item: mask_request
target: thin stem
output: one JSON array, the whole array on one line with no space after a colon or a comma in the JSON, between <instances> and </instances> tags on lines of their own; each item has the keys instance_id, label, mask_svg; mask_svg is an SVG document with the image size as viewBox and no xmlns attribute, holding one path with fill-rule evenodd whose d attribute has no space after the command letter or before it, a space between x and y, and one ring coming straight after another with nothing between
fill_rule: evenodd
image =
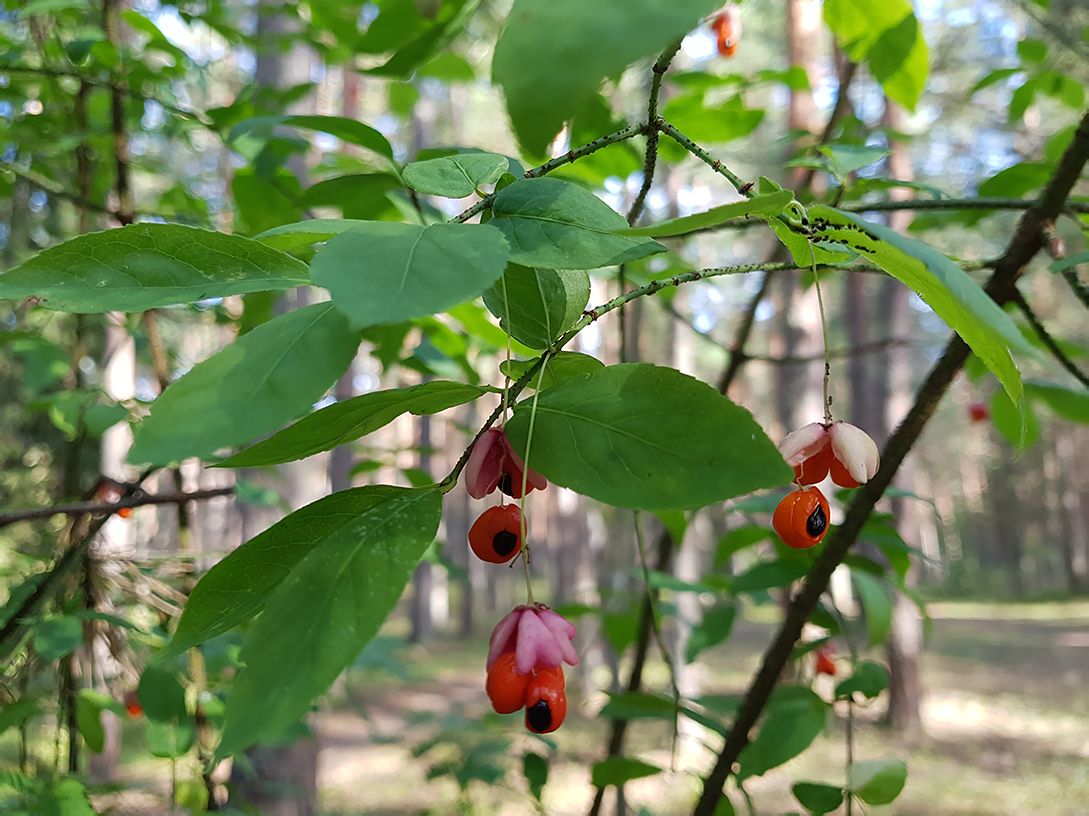
<instances>
[{"instance_id":1,"label":"thin stem","mask_svg":"<svg viewBox=\"0 0 1089 816\"><path fill-rule=\"evenodd\" d=\"M840 210L847 212L867 212L917 210L937 211L946 210L1027 210L1036 204L1036 200L1010 197L982 197L976 198L919 199L890 200L850 203L839 206ZM1080 213L1089 212L1089 203L1069 201L1064 204L1064 210Z\"/></svg>"},{"instance_id":2,"label":"thin stem","mask_svg":"<svg viewBox=\"0 0 1089 816\"><path fill-rule=\"evenodd\" d=\"M642 212L654 178L656 168L659 131L655 124L658 114L658 105L663 79L673 59L681 48L684 38L679 38L663 52L653 66L651 85L648 100L646 124L647 130L647 141L645 153L642 184L629 212L627 218L629 225L634 224Z\"/></svg>"},{"instance_id":3,"label":"thin stem","mask_svg":"<svg viewBox=\"0 0 1089 816\"><path fill-rule=\"evenodd\" d=\"M812 270L818 302L824 349L824 358L823 393L825 417L825 424L831 424L833 420L831 410L832 401L829 392L829 385L831 370L831 361L827 322L820 283L815 258L815 251L811 239L808 243L811 256Z\"/></svg>"},{"instance_id":4,"label":"thin stem","mask_svg":"<svg viewBox=\"0 0 1089 816\"><path fill-rule=\"evenodd\" d=\"M527 592L527 605L533 605L533 598L529 568L530 560L528 541L528 526L526 521L525 502L528 482L529 464L538 399L547 363L542 355L542 363L539 369L537 382L535 387L531 405L525 452L523 458L523 471L519 503L520 505L521 527L523 546L521 553L524 566Z\"/></svg>"},{"instance_id":5,"label":"thin stem","mask_svg":"<svg viewBox=\"0 0 1089 816\"><path fill-rule=\"evenodd\" d=\"M557 168L573 162L608 146L647 132L648 128L645 123L639 123L599 138L587 143L526 172L523 178L538 178ZM449 223L462 223L477 214L491 207L498 193L492 193L451 219Z\"/></svg>"},{"instance_id":6,"label":"thin stem","mask_svg":"<svg viewBox=\"0 0 1089 816\"><path fill-rule=\"evenodd\" d=\"M1075 294L1085 307L1089 310L1089 288L1079 281L1076 268L1072 267L1064 269L1061 273L1064 278Z\"/></svg>"},{"instance_id":7,"label":"thin stem","mask_svg":"<svg viewBox=\"0 0 1089 816\"><path fill-rule=\"evenodd\" d=\"M711 167L712 170L726 178L743 197L753 198L753 185L744 182L719 160L683 134L676 127L664 120L659 119L656 125L658 129L673 139L690 153Z\"/></svg>"},{"instance_id":8,"label":"thin stem","mask_svg":"<svg viewBox=\"0 0 1089 816\"><path fill-rule=\"evenodd\" d=\"M1085 387L1089 389L1089 378L1066 354L1045 327L1030 306L1020 291L1015 289L1011 298L1012 302L1019 308L1041 341L1060 364Z\"/></svg>"},{"instance_id":9,"label":"thin stem","mask_svg":"<svg viewBox=\"0 0 1089 816\"><path fill-rule=\"evenodd\" d=\"M115 502L89 502L0 513L0 528L21 521L49 518L56 515L76 516L86 514L113 513L121 509L150 505L181 504L189 501L204 500L233 494L234 486L187 492L178 492L151 495L147 494L134 495L120 499Z\"/></svg>"}]
</instances>

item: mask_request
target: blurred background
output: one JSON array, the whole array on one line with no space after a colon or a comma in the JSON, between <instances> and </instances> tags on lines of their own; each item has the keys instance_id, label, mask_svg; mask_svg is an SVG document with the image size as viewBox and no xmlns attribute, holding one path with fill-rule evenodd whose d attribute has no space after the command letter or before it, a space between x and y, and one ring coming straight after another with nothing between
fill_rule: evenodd
<instances>
[{"instance_id":1,"label":"blurred background","mask_svg":"<svg viewBox=\"0 0 1089 816\"><path fill-rule=\"evenodd\" d=\"M107 2L103 10L81 2L7 2L0 23L0 254L6 270L55 242L132 218L184 223L249 235L312 215L401 220L412 205L403 189L382 181L372 154L320 132L230 135L240 120L282 112L347 115L378 128L407 162L449 146L486 149L536 164L547 158L520 155L498 90L489 83L491 53L509 2L482 2L464 25L439 32L450 44L410 60L411 37L378 24L403 11L426 34L476 4L463 2ZM903 587L858 625L887 616L888 643L867 653L890 667L890 690L857 711L857 752L908 760L908 787L886 811L905 814L1079 814L1089 811L1089 409L1084 388L1045 355L1018 363L1033 383L1023 451L1014 407L982 365L970 364L940 405L859 547L866 554L891 535L912 548ZM577 621L581 666L567 678L573 707L562 730L540 740L487 708L483 668L490 628L523 597L520 576L471 558L465 533L485 504L450 492L437 541L386 627L298 729L212 775L212 803L229 782L263 814L586 813L593 797L589 768L605 754L609 722L597 712L628 679L644 591L632 515L553 487L529 502L535 593ZM743 34L735 57L722 58L706 24L687 36L663 88L664 116L747 180L765 174L809 200L858 205L890 197L1033 197L1073 134L1089 81L1089 7L1077 0L925 0L914 7L930 50L930 77L914 112L891 102L869 71L843 57L813 0L753 0L742 3ZM234 487L233 496L136 511L107 521L93 551L92 592L104 617L69 646L44 643L3 667L4 699L40 697L34 716L0 724L0 771L66 762L51 694L65 665L102 693L124 701L202 570L291 510L352 484L426 484L446 474L494 403L486 401L431 417L405 416L363 441L275 469L221 471L188 461L149 485L154 492ZM268 316L322 297L303 288L287 296L245 295L135 315L68 315L0 302L0 506L9 511L93 496L102 477L125 484L139 475L123 463L135 419L168 383ZM756 272L695 283L640 300L588 327L571 347L609 363L636 359L674 366L719 386L752 412L774 440L821 416L823 346L812 274ZM731 638L686 659L688 642L717 594L707 575L740 575L769 550L771 495L705 509L690 518L640 518L660 594L664 639L681 692L725 707L743 690L781 614L782 585L741 593ZM950 334L918 296L882 274L821 274L831 337L833 410L884 443ZM363 352L322 404L437 377L498 385L506 338L478 300L442 316L367 331ZM98 812L162 814L200 801L200 751L164 758L141 717L102 712L102 750L84 759ZM633 721L626 753L670 770L607 796L604 812L687 813L717 736L685 719L674 751L671 723ZM1020 214L1016 209L869 213L969 264L1000 256ZM626 269L628 286L684 270L777 260L774 235L742 225L669 241L670 253ZM1089 349L1089 322L1062 275L1078 280L1078 264L1038 258L1021 287L1035 312L1082 369ZM665 145L643 220L665 220L736 199L721 177L671 145ZM842 778L844 719L837 717L804 755L746 786L760 812L795 810L791 780ZM554 144L554 155L645 117L649 62L614 80ZM50 561L64 518L0 526L0 600L17 598ZM586 184L624 214L642 185L642 152L623 142L557 173ZM204 648L201 704L212 721L241 643L235 632ZM123 70L131 91L120 111L127 134L128 199L116 183L111 71ZM832 580L838 606L852 619L863 614L846 571ZM672 675L652 644L644 686L663 693ZM1068 258L1084 251L1083 220L1056 224ZM522 767L527 751L549 760L543 799L533 797L534 770ZM616 269L594 273L593 305L617 294ZM476 199L424 201L436 217L451 217ZM842 161L811 149L825 130ZM799 659L795 671L808 682L814 667Z\"/></svg>"}]
</instances>

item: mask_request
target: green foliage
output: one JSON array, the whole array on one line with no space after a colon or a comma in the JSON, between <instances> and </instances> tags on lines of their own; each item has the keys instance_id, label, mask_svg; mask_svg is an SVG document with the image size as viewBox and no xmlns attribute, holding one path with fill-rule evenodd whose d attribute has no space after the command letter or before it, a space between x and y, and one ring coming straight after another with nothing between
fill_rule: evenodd
<instances>
[{"instance_id":1,"label":"green foliage","mask_svg":"<svg viewBox=\"0 0 1089 816\"><path fill-rule=\"evenodd\" d=\"M661 773L662 769L658 766L640 761L633 758L622 756L611 756L594 764L591 775L591 783L596 787L619 786L636 779L643 778Z\"/></svg>"},{"instance_id":2,"label":"green foliage","mask_svg":"<svg viewBox=\"0 0 1089 816\"><path fill-rule=\"evenodd\" d=\"M639 59L654 55L693 28L694 22L715 8L717 0L680 0L666 4L650 0L598 0L590 4L575 0L516 0L495 48L491 76L503 89L514 132L533 155L541 155L566 120L578 115L588 104L604 79L617 78L627 66Z\"/></svg>"},{"instance_id":3,"label":"green foliage","mask_svg":"<svg viewBox=\"0 0 1089 816\"><path fill-rule=\"evenodd\" d=\"M692 663L703 650L718 645L727 639L732 629L736 614L736 607L732 604L715 606L705 611L701 621L692 631L686 645L685 656L685 663Z\"/></svg>"},{"instance_id":4,"label":"green foliage","mask_svg":"<svg viewBox=\"0 0 1089 816\"><path fill-rule=\"evenodd\" d=\"M531 348L547 348L574 324L588 304L590 293L590 280L586 271L539 269L510 264L499 281L483 293L484 302L490 312L500 320L500 326L513 338Z\"/></svg>"},{"instance_id":5,"label":"green foliage","mask_svg":"<svg viewBox=\"0 0 1089 816\"><path fill-rule=\"evenodd\" d=\"M435 537L441 513L441 494L433 489L411 489L377 486L360 489L370 498L370 504L301 557L266 599L264 611L247 637L240 658L243 665L227 697L225 725L217 756L226 757L265 737L274 737L305 713L313 700L354 660L389 615L422 555Z\"/></svg>"},{"instance_id":6,"label":"green foliage","mask_svg":"<svg viewBox=\"0 0 1089 816\"><path fill-rule=\"evenodd\" d=\"M707 385L672 369L643 364L609 366L582 377L568 380L541 392L536 402L535 437L540 441L530 449L529 463L553 482L613 505L653 510L692 508L789 481L790 470L750 414ZM506 428L516 451L527 450L531 401L521 402Z\"/></svg>"},{"instance_id":7,"label":"green foliage","mask_svg":"<svg viewBox=\"0 0 1089 816\"><path fill-rule=\"evenodd\" d=\"M829 813L837 809L843 802L844 792L842 788L818 783L800 782L793 785L792 792L798 802L810 812L816 814L822 814Z\"/></svg>"},{"instance_id":8,"label":"green foliage","mask_svg":"<svg viewBox=\"0 0 1089 816\"><path fill-rule=\"evenodd\" d=\"M488 223L501 231L511 248L510 261L528 267L558 269L590 269L623 263L664 251L664 247L650 240L615 233L627 227L625 219L590 192L572 183L553 178L524 179L500 190L493 203L494 217Z\"/></svg>"},{"instance_id":9,"label":"green foliage","mask_svg":"<svg viewBox=\"0 0 1089 816\"><path fill-rule=\"evenodd\" d=\"M879 760L853 762L848 769L848 790L868 805L885 805L895 800L905 785L907 774L907 765L902 761L892 757Z\"/></svg>"},{"instance_id":10,"label":"green foliage","mask_svg":"<svg viewBox=\"0 0 1089 816\"><path fill-rule=\"evenodd\" d=\"M426 227L393 222L364 222L353 229L333 237L317 255L311 265L313 282L328 289L337 308L349 317L356 328L393 323L442 311L475 297L502 275L507 259L507 248L501 235L490 225L439 224Z\"/></svg>"},{"instance_id":11,"label":"green foliage","mask_svg":"<svg viewBox=\"0 0 1089 816\"><path fill-rule=\"evenodd\" d=\"M277 317L257 327L196 367L171 385L153 404L150 415L136 427L134 441L127 458L132 463L166 464L192 456L209 457L219 449L242 443L268 432L307 410L346 371L360 340L343 315L327 303L319 303Z\"/></svg>"},{"instance_id":12,"label":"green foliage","mask_svg":"<svg viewBox=\"0 0 1089 816\"><path fill-rule=\"evenodd\" d=\"M509 162L505 156L489 153L468 153L435 158L407 165L402 172L406 184L419 192L453 198L461 198L472 195L483 185L494 184L507 170Z\"/></svg>"},{"instance_id":13,"label":"green foliage","mask_svg":"<svg viewBox=\"0 0 1089 816\"><path fill-rule=\"evenodd\" d=\"M739 782L754 776L760 776L795 757L807 748L824 728L829 708L813 691L803 687L781 686L773 693L764 722L756 736L743 751L738 760L739 768L736 775Z\"/></svg>"},{"instance_id":14,"label":"green foliage","mask_svg":"<svg viewBox=\"0 0 1089 816\"><path fill-rule=\"evenodd\" d=\"M308 283L306 268L300 261L244 238L177 225L161 224L137 224L125 228L84 235L42 252L17 268L0 275L0 299L39 298L45 308L74 312L138 311L234 294L283 289Z\"/></svg>"},{"instance_id":15,"label":"green foliage","mask_svg":"<svg viewBox=\"0 0 1089 816\"><path fill-rule=\"evenodd\" d=\"M836 697L851 699L854 693L860 693L868 699L876 698L888 685L888 673L882 665L871 661L860 661L855 665L851 676L836 685Z\"/></svg>"},{"instance_id":16,"label":"green foliage","mask_svg":"<svg viewBox=\"0 0 1089 816\"><path fill-rule=\"evenodd\" d=\"M46 618L38 627L34 640L34 649L44 660L49 661L57 660L69 654L83 642L83 628L81 623L77 618L66 616Z\"/></svg>"},{"instance_id":17,"label":"green foliage","mask_svg":"<svg viewBox=\"0 0 1089 816\"><path fill-rule=\"evenodd\" d=\"M620 234L656 237L667 237L676 236L721 225L732 219L750 216L774 217L782 213L793 198L793 194L786 190L780 190L765 195L761 195L754 198L720 206L702 213L670 220L645 227L623 230Z\"/></svg>"}]
</instances>

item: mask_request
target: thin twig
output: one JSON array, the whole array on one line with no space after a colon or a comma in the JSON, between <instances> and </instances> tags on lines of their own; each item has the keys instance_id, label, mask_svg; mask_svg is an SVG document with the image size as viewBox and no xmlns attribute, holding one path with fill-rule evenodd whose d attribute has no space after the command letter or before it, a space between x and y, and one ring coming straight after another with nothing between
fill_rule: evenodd
<instances>
[{"instance_id":1,"label":"thin twig","mask_svg":"<svg viewBox=\"0 0 1089 816\"><path fill-rule=\"evenodd\" d=\"M677 40L664 51L652 67L652 79L648 101L646 125L647 129L647 141L644 159L643 178L641 186L626 217L631 226L636 222L643 210L646 198L652 186L656 168L659 136L659 131L655 124L658 114L658 105L662 82L671 62L681 48L683 38Z\"/></svg>"},{"instance_id":2,"label":"thin twig","mask_svg":"<svg viewBox=\"0 0 1089 816\"><path fill-rule=\"evenodd\" d=\"M121 499L115 502L88 502L22 510L0 513L0 528L21 521L44 519L59 515L75 516L84 514L113 513L121 509L152 505L180 504L190 501L204 500L233 494L234 486L187 492L176 492L161 494L151 494L135 495Z\"/></svg>"},{"instance_id":3,"label":"thin twig","mask_svg":"<svg viewBox=\"0 0 1089 816\"><path fill-rule=\"evenodd\" d=\"M726 178L743 197L753 198L753 185L744 182L723 163L679 131L676 127L664 120L659 119L656 123L658 129L673 139L690 153L708 165L712 170Z\"/></svg>"},{"instance_id":4,"label":"thin twig","mask_svg":"<svg viewBox=\"0 0 1089 816\"><path fill-rule=\"evenodd\" d=\"M115 218L123 227L132 224L135 220L130 179L129 156L129 140L125 117L125 93L120 80L112 78L110 91L111 109L111 123L115 169L115 182L114 186L118 201L118 206ZM103 26L107 42L121 53L121 21L119 0L103 0Z\"/></svg>"},{"instance_id":5,"label":"thin twig","mask_svg":"<svg viewBox=\"0 0 1089 816\"><path fill-rule=\"evenodd\" d=\"M1045 327L1025 299L1022 293L1015 289L1010 299L1019 308L1041 341L1061 365L1085 387L1089 389L1089 378L1066 354Z\"/></svg>"},{"instance_id":6,"label":"thin twig","mask_svg":"<svg viewBox=\"0 0 1089 816\"><path fill-rule=\"evenodd\" d=\"M1074 293L1086 308L1089 309L1089 287L1082 284L1078 277L1076 267L1069 267L1060 272Z\"/></svg>"},{"instance_id":7,"label":"thin twig","mask_svg":"<svg viewBox=\"0 0 1089 816\"><path fill-rule=\"evenodd\" d=\"M1036 200L1010 197L986 197L982 198L916 199L888 200L842 204L837 208L846 212L861 212L923 210L930 211L953 210L963 211L974 210L1027 210L1036 204ZM1073 201L1068 201L1063 205L1063 209L1077 213L1089 213L1089 203Z\"/></svg>"},{"instance_id":8,"label":"thin twig","mask_svg":"<svg viewBox=\"0 0 1089 816\"><path fill-rule=\"evenodd\" d=\"M722 795L722 789L780 677L806 621L817 604L831 576L844 557L953 380L969 356L970 349L958 336L954 336L918 391L914 405L885 446L877 474L857 491L842 523L832 531L799 592L792 599L779 630L766 651L759 669L752 679L695 808L693 816L712 816ZM1045 246L1044 224L1051 222L1062 210L1063 204L1089 158L1089 113L1085 114L1037 204L1023 215L1005 252L998 262L985 291L1001 305L1013 296L1015 282L1029 261Z\"/></svg>"}]
</instances>

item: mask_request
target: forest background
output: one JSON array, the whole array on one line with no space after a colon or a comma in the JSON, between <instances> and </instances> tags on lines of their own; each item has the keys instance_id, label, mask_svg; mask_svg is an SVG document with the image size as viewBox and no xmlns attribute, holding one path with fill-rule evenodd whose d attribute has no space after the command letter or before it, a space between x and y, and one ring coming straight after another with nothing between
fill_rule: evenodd
<instances>
[{"instance_id":1,"label":"forest background","mask_svg":"<svg viewBox=\"0 0 1089 816\"><path fill-rule=\"evenodd\" d=\"M0 806L27 813L155 813L233 809L264 813L708 813L750 812L1081 813L1089 799L1089 601L1089 402L1085 219L1089 201L1077 154L1089 75L1089 8L1076 0L937 0L930 2L755 0L740 5L744 29L733 57L720 54L707 3L678 3L670 35L638 27L661 3L554 4L531 31L518 30L508 2L396 0L362 3L7 1L0 31L0 244L4 272L53 270L39 252L78 236L133 224L180 224L247 238L315 218L441 224L539 165L642 226L773 193L776 181L806 207L826 203L936 246L981 285L1033 239L1016 294L998 292L1029 349L1015 355L1026 389L1018 404L975 355L943 390L926 390L952 349L949 328L921 296L874 265L820 266L834 411L884 444L905 416L927 405L892 487L871 497L855 550L838 569L782 679L800 694L755 709L767 743L785 747L714 778L745 693L812 563L774 543L768 521L782 490L656 513L615 507L556 484L531 499L534 590L580 626L567 723L544 739L489 711L482 687L487 633L524 594L519 574L472 558L466 532L480 510L460 486L445 493L439 529L381 630L294 725L213 761L247 626L162 661L186 597L211 565L291 512L346 488L383 483L425 489L451 471L497 402L506 357L533 360L595 305L636 289L647 294L589 320L565 348L603 362L667 365L711 384L751 412L772 441L821 417L825 347L814 275L756 218L712 218L660 239L669 252L593 270L582 302L545 305L563 326L541 343L509 341L487 296L362 331L363 346L317 395L276 423L378 391L449 380L477 388L476 399L395 413L371 434L291 463L220 470L212 457L169 456L154 470L128 464L134 428L172 382L258 326L329 299L290 274L270 291L255 285L178 306L142 301L66 308L62 272L50 304L0 277L0 427ZM406 163L471 156L468 187L411 176ZM590 88L563 132L543 122L567 88ZM837 676L814 675L813 650L830 631ZM830 495L839 526L864 489ZM320 356L295 363L298 378L331 365ZM661 117L692 143L640 126ZM202 421L194 409L178 416L180 439ZM593 140L631 127L631 133L596 150ZM308 244L273 245L310 261ZM504 36L517 56L492 62ZM1066 182L1053 214L1042 211L1059 183Z\"/></svg>"}]
</instances>

